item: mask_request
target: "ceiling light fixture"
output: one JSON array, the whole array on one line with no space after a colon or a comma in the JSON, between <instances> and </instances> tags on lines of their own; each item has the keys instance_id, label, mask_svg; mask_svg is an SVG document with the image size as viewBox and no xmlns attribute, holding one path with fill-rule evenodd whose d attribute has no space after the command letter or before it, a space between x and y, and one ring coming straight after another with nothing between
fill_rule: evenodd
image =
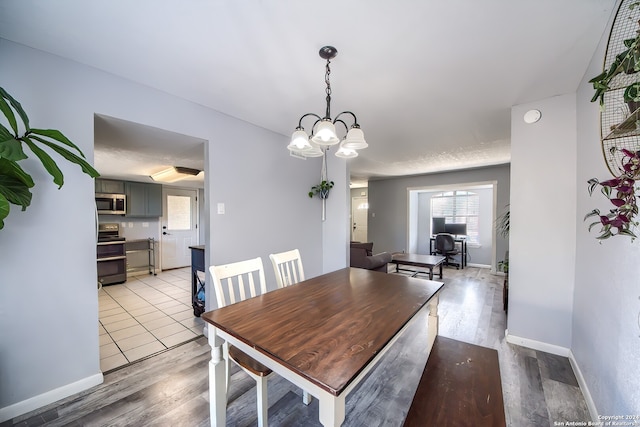
<instances>
[{"instance_id":1,"label":"ceiling light fixture","mask_svg":"<svg viewBox=\"0 0 640 427\"><path fill-rule=\"evenodd\" d=\"M323 46L319 52L320 57L326 60L326 71L325 75L326 89L326 111L323 118L314 113L306 113L299 119L299 123L293 134L288 148L292 156L301 158L326 156L326 152L330 147L339 143L339 148L335 155L342 158L352 158L358 155L357 150L363 149L367 147L363 132L360 128L354 113L350 111L341 112L332 120L330 110L331 97L330 74L330 62L338 53L336 48L332 46ZM302 121L310 117L315 119L312 126L310 136L303 128ZM335 128L338 123L345 127L346 135L339 139ZM351 116L353 123L349 127L342 117L347 117Z\"/></svg>"},{"instance_id":2,"label":"ceiling light fixture","mask_svg":"<svg viewBox=\"0 0 640 427\"><path fill-rule=\"evenodd\" d=\"M197 176L201 171L201 170L178 166L174 166L160 171L150 175L151 179L157 182L164 182L169 183L178 181L191 176Z\"/></svg>"}]
</instances>

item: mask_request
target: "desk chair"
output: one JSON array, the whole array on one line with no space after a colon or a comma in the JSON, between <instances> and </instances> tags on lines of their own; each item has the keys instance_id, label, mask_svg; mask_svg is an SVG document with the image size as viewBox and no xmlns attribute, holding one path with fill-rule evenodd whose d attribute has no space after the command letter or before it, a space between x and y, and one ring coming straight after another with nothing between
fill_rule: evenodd
<instances>
[{"instance_id":1,"label":"desk chair","mask_svg":"<svg viewBox=\"0 0 640 427\"><path fill-rule=\"evenodd\" d=\"M213 282L218 308L244 300L250 297L256 297L259 286L259 295L267 292L262 260L258 258L229 264L210 267L210 272ZM256 381L257 395L258 427L268 426L267 379L272 374L272 370L256 361L235 347L225 342L225 350L227 354L227 373L226 386L228 391L230 379L229 360L231 360ZM257 283L254 277L257 276Z\"/></svg>"},{"instance_id":2,"label":"desk chair","mask_svg":"<svg viewBox=\"0 0 640 427\"><path fill-rule=\"evenodd\" d=\"M304 272L300 254L298 249L294 249L289 251L268 255L272 263L278 287L279 289L305 280ZM303 402L306 406L311 402L312 397L305 391L303 391Z\"/></svg>"},{"instance_id":3,"label":"desk chair","mask_svg":"<svg viewBox=\"0 0 640 427\"><path fill-rule=\"evenodd\" d=\"M458 270L460 267L460 263L456 262L451 262L454 256L461 254L461 251L456 248L455 241L453 235L441 233L443 234L437 234L435 238L435 252L440 255L445 256L445 265L455 265Z\"/></svg>"}]
</instances>

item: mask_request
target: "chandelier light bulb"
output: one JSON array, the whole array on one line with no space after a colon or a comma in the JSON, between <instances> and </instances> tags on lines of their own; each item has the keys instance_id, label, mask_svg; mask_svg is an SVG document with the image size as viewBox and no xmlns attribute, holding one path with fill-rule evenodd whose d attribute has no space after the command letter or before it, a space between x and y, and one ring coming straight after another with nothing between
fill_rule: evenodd
<instances>
[{"instance_id":1,"label":"chandelier light bulb","mask_svg":"<svg viewBox=\"0 0 640 427\"><path fill-rule=\"evenodd\" d=\"M302 129L298 129L293 133L290 144L287 148L291 151L299 152L309 150L312 148L309 142L308 134Z\"/></svg>"},{"instance_id":2,"label":"chandelier light bulb","mask_svg":"<svg viewBox=\"0 0 640 427\"><path fill-rule=\"evenodd\" d=\"M315 143L320 145L329 146L334 145L340 142L339 138L337 137L336 132L335 126L330 119L323 119L317 126L316 131L314 135L311 139Z\"/></svg>"}]
</instances>

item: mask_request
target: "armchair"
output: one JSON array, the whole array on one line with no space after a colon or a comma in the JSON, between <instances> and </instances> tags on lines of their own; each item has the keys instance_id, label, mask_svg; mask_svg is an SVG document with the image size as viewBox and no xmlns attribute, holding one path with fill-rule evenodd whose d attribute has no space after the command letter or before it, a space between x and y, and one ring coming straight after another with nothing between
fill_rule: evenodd
<instances>
[{"instance_id":1,"label":"armchair","mask_svg":"<svg viewBox=\"0 0 640 427\"><path fill-rule=\"evenodd\" d=\"M356 242L351 242L350 249L350 266L353 267L379 271L387 272L387 264L392 261L392 256L389 252L384 252L374 255L372 253L373 242L364 243Z\"/></svg>"}]
</instances>

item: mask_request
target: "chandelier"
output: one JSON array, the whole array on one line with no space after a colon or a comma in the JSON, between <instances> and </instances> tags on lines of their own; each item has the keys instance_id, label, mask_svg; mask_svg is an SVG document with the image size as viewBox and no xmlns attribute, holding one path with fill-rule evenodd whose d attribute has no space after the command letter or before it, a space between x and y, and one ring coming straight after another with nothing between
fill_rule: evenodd
<instances>
[{"instance_id":1,"label":"chandelier","mask_svg":"<svg viewBox=\"0 0 640 427\"><path fill-rule=\"evenodd\" d=\"M325 75L326 91L326 111L324 117L314 113L307 113L302 115L287 148L292 156L304 158L311 157L326 157L326 152L330 147L339 143L339 148L334 155L343 158L351 158L359 156L357 150L363 149L367 147L363 132L358 124L355 114L350 111L341 112L332 120L330 110L331 96L330 73L330 62L337 54L337 49L332 46L323 46L319 52L320 57L326 60L326 71ZM304 120L313 122L310 135L306 132L302 125ZM345 135L339 139L336 129L336 125L344 127ZM349 127L345 121L351 119L353 122Z\"/></svg>"}]
</instances>

